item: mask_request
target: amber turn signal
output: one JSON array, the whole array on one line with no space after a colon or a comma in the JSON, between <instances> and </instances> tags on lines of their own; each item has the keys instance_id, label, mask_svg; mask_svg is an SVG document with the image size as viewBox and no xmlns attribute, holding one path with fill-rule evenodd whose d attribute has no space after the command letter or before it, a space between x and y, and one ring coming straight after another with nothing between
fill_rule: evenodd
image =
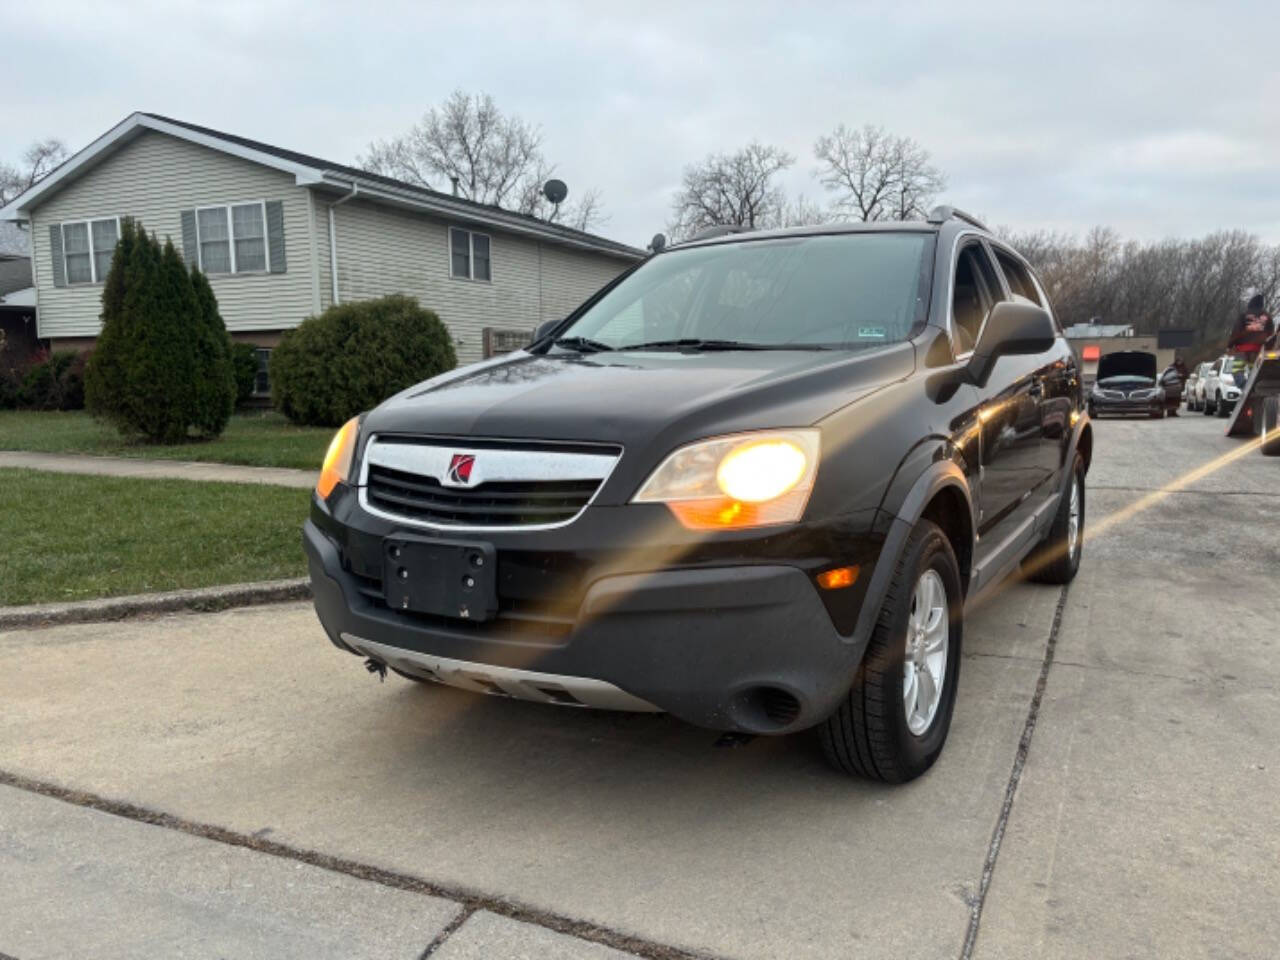
<instances>
[{"instance_id":1,"label":"amber turn signal","mask_svg":"<svg viewBox=\"0 0 1280 960\"><path fill-rule=\"evenodd\" d=\"M853 565L831 569L818 575L817 580L820 587L827 590L832 590L846 588L853 585L857 580L860 570L859 566Z\"/></svg>"},{"instance_id":2,"label":"amber turn signal","mask_svg":"<svg viewBox=\"0 0 1280 960\"><path fill-rule=\"evenodd\" d=\"M353 460L359 424L358 418L353 418L340 428L333 438L325 456L316 489L321 498L327 499L339 482L347 482Z\"/></svg>"}]
</instances>

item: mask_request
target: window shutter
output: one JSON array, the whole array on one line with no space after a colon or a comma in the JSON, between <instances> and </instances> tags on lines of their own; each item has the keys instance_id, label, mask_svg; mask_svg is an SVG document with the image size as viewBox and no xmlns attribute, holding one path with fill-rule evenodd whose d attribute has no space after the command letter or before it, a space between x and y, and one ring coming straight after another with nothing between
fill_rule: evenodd
<instances>
[{"instance_id":1,"label":"window shutter","mask_svg":"<svg viewBox=\"0 0 1280 960\"><path fill-rule=\"evenodd\" d=\"M195 210L184 210L180 213L183 250L183 255L188 267L197 266L199 262Z\"/></svg>"},{"instance_id":2,"label":"window shutter","mask_svg":"<svg viewBox=\"0 0 1280 960\"><path fill-rule=\"evenodd\" d=\"M63 244L61 228L59 224L50 225L50 247L52 263L52 272L54 287L66 287L65 266L63 251Z\"/></svg>"},{"instance_id":3,"label":"window shutter","mask_svg":"<svg viewBox=\"0 0 1280 960\"><path fill-rule=\"evenodd\" d=\"M273 273L286 273L285 239L283 207L282 201L266 201L266 223L270 261L269 270Z\"/></svg>"}]
</instances>

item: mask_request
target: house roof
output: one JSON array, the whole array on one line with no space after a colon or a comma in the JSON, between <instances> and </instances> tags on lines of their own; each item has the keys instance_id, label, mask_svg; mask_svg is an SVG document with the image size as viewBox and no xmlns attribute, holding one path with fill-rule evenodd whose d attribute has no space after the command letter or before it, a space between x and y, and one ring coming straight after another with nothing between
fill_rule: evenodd
<instances>
[{"instance_id":1,"label":"house roof","mask_svg":"<svg viewBox=\"0 0 1280 960\"><path fill-rule=\"evenodd\" d=\"M1071 339L1117 338L1134 336L1134 329L1132 325L1118 324L1077 323L1066 327L1064 331L1066 338Z\"/></svg>"},{"instance_id":2,"label":"house roof","mask_svg":"<svg viewBox=\"0 0 1280 960\"><path fill-rule=\"evenodd\" d=\"M33 283L30 257L20 256L0 255L0 299L15 291L31 287Z\"/></svg>"},{"instance_id":3,"label":"house roof","mask_svg":"<svg viewBox=\"0 0 1280 960\"><path fill-rule=\"evenodd\" d=\"M487 204L483 204L392 178L214 129L150 113L136 112L66 161L40 181L0 210L0 220L24 220L45 196L84 173L113 150L148 130L164 133L290 173L298 185L341 192L531 236L572 247L588 249L629 260L643 259L645 251L587 232Z\"/></svg>"},{"instance_id":4,"label":"house roof","mask_svg":"<svg viewBox=\"0 0 1280 960\"><path fill-rule=\"evenodd\" d=\"M34 287L27 287L8 292L0 297L0 309L18 309L27 310L36 308L36 296Z\"/></svg>"}]
</instances>

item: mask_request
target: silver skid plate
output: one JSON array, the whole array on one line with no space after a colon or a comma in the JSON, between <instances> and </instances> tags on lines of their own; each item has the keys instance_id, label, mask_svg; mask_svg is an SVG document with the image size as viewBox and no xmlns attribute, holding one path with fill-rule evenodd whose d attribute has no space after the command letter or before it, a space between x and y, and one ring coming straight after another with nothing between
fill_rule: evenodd
<instances>
[{"instance_id":1,"label":"silver skid plate","mask_svg":"<svg viewBox=\"0 0 1280 960\"><path fill-rule=\"evenodd\" d=\"M633 712L661 712L657 707L599 679L549 674L439 657L382 644L342 632L341 638L349 647L407 674L475 692L559 705Z\"/></svg>"}]
</instances>

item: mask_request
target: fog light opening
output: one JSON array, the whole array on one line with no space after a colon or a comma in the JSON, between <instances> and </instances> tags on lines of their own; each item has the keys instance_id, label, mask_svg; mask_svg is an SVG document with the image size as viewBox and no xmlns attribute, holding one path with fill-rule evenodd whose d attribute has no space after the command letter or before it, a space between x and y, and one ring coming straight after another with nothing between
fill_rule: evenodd
<instances>
[{"instance_id":1,"label":"fog light opening","mask_svg":"<svg viewBox=\"0 0 1280 960\"><path fill-rule=\"evenodd\" d=\"M801 710L801 705L797 697L788 691L774 687L762 687L757 689L755 697L761 709L770 722L781 728L788 726L796 720Z\"/></svg>"}]
</instances>

